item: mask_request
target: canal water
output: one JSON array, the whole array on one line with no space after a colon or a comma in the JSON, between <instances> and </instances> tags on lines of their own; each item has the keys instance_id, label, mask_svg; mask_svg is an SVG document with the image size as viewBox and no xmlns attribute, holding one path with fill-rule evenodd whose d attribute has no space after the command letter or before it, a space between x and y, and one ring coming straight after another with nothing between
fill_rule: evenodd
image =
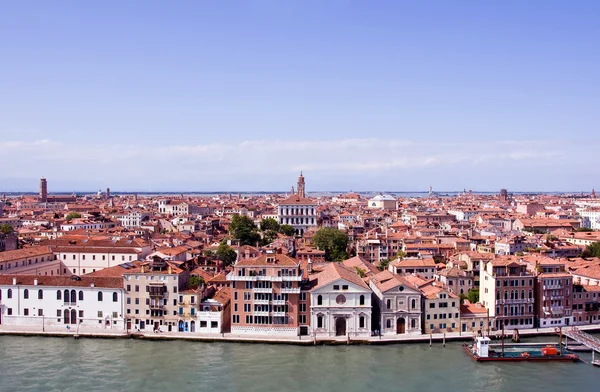
<instances>
[{"instance_id":1,"label":"canal water","mask_svg":"<svg viewBox=\"0 0 600 392\"><path fill-rule=\"evenodd\" d=\"M117 339L113 340L0 336L0 391L167 391L171 392L186 391L342 391L346 392L403 391L572 391L583 392L600 390L600 369L584 363L494 363L480 364L473 361L463 352L459 343L442 344L410 344L387 346L300 346L168 341L160 342ZM591 356L585 353L582 357L587 360Z\"/></svg>"}]
</instances>

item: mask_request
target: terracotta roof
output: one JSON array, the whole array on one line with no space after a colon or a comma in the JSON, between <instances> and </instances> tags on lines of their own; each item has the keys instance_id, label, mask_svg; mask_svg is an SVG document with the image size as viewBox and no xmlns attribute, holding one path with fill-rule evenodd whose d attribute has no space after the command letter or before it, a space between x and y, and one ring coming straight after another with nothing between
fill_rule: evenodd
<instances>
[{"instance_id":1,"label":"terracotta roof","mask_svg":"<svg viewBox=\"0 0 600 392\"><path fill-rule=\"evenodd\" d=\"M39 246L37 247L33 247L14 250L0 252L0 262L10 261L20 259L33 257L40 256L48 254L52 254L52 250L47 246Z\"/></svg>"},{"instance_id":2,"label":"terracotta roof","mask_svg":"<svg viewBox=\"0 0 600 392\"><path fill-rule=\"evenodd\" d=\"M286 255L277 253L271 254L264 254L256 258L253 258L240 260L236 263L235 267L254 267L258 266L271 267L296 267L300 265L299 261L293 258Z\"/></svg>"},{"instance_id":3,"label":"terracotta roof","mask_svg":"<svg viewBox=\"0 0 600 392\"><path fill-rule=\"evenodd\" d=\"M316 283L312 290L315 290L337 280L342 279L366 289L369 289L368 285L353 271L343 266L343 264L335 262L324 264L320 272L319 272L310 277L316 279Z\"/></svg>"}]
</instances>

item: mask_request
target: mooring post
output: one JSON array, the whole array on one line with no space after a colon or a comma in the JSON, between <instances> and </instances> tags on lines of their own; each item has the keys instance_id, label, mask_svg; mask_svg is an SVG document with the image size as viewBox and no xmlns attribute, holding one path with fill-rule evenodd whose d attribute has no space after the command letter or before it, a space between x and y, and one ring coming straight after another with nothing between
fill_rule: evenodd
<instances>
[{"instance_id":1,"label":"mooring post","mask_svg":"<svg viewBox=\"0 0 600 392\"><path fill-rule=\"evenodd\" d=\"M430 332L430 348L432 345L432 335Z\"/></svg>"},{"instance_id":2,"label":"mooring post","mask_svg":"<svg viewBox=\"0 0 600 392\"><path fill-rule=\"evenodd\" d=\"M445 347L446 341L446 333L444 333L443 336L443 347Z\"/></svg>"}]
</instances>

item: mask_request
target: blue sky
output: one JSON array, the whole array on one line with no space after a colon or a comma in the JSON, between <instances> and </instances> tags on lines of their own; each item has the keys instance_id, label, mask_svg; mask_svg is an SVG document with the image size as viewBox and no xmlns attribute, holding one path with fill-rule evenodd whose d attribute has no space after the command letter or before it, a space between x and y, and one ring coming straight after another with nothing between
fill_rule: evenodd
<instances>
[{"instance_id":1,"label":"blue sky","mask_svg":"<svg viewBox=\"0 0 600 392\"><path fill-rule=\"evenodd\" d=\"M109 186L115 190L288 190L301 170L305 172L308 190L425 190L430 185L439 190L586 190L599 186L596 152L599 146L600 58L600 3L595 1L265 1L30 1L4 2L0 7L0 152L7 163L0 172L0 191L36 190L38 177L48 177L50 191L93 190Z\"/></svg>"}]
</instances>

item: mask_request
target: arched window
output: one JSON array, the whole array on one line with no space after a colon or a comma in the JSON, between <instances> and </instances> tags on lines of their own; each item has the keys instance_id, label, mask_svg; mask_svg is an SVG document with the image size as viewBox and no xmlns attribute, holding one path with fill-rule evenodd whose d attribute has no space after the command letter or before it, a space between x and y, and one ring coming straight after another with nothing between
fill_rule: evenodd
<instances>
[{"instance_id":1,"label":"arched window","mask_svg":"<svg viewBox=\"0 0 600 392\"><path fill-rule=\"evenodd\" d=\"M25 289L23 293L23 295L24 299L28 299L29 297L29 293L28 289Z\"/></svg>"},{"instance_id":2,"label":"arched window","mask_svg":"<svg viewBox=\"0 0 600 392\"><path fill-rule=\"evenodd\" d=\"M317 319L317 327L319 328L323 328L323 318L322 316L318 316Z\"/></svg>"},{"instance_id":3,"label":"arched window","mask_svg":"<svg viewBox=\"0 0 600 392\"><path fill-rule=\"evenodd\" d=\"M77 301L77 294L75 290L71 290L70 295L71 299L71 303L76 303Z\"/></svg>"},{"instance_id":4,"label":"arched window","mask_svg":"<svg viewBox=\"0 0 600 392\"><path fill-rule=\"evenodd\" d=\"M386 302L386 306L388 310L391 309L391 301L389 298Z\"/></svg>"},{"instance_id":5,"label":"arched window","mask_svg":"<svg viewBox=\"0 0 600 392\"><path fill-rule=\"evenodd\" d=\"M525 299L525 290L521 290L521 299Z\"/></svg>"},{"instance_id":6,"label":"arched window","mask_svg":"<svg viewBox=\"0 0 600 392\"><path fill-rule=\"evenodd\" d=\"M118 296L117 292L113 292L113 302L118 302Z\"/></svg>"},{"instance_id":7,"label":"arched window","mask_svg":"<svg viewBox=\"0 0 600 392\"><path fill-rule=\"evenodd\" d=\"M64 302L66 303L70 302L70 297L69 290L64 290Z\"/></svg>"},{"instance_id":8,"label":"arched window","mask_svg":"<svg viewBox=\"0 0 600 392\"><path fill-rule=\"evenodd\" d=\"M62 298L61 291L59 290L57 290L57 296L56 294L57 300L61 300Z\"/></svg>"},{"instance_id":9,"label":"arched window","mask_svg":"<svg viewBox=\"0 0 600 392\"><path fill-rule=\"evenodd\" d=\"M79 291L79 296L78 294L79 300L79 301L83 301L84 297L84 295L83 291Z\"/></svg>"},{"instance_id":10,"label":"arched window","mask_svg":"<svg viewBox=\"0 0 600 392\"><path fill-rule=\"evenodd\" d=\"M64 324L69 324L70 322L70 310L66 309L64 311Z\"/></svg>"},{"instance_id":11,"label":"arched window","mask_svg":"<svg viewBox=\"0 0 600 392\"><path fill-rule=\"evenodd\" d=\"M41 290L38 290L38 299L43 299L43 290L39 289Z\"/></svg>"},{"instance_id":12,"label":"arched window","mask_svg":"<svg viewBox=\"0 0 600 392\"><path fill-rule=\"evenodd\" d=\"M10 298L8 299L12 298L12 289L8 289L7 292L7 298Z\"/></svg>"},{"instance_id":13,"label":"arched window","mask_svg":"<svg viewBox=\"0 0 600 392\"><path fill-rule=\"evenodd\" d=\"M77 313L75 309L72 309L71 312L71 324L76 324L77 322Z\"/></svg>"},{"instance_id":14,"label":"arched window","mask_svg":"<svg viewBox=\"0 0 600 392\"><path fill-rule=\"evenodd\" d=\"M98 293L98 301L101 301L99 302L103 301L103 294L100 290Z\"/></svg>"},{"instance_id":15,"label":"arched window","mask_svg":"<svg viewBox=\"0 0 600 392\"><path fill-rule=\"evenodd\" d=\"M317 300L317 305L322 305L322 296L320 295L318 295Z\"/></svg>"},{"instance_id":16,"label":"arched window","mask_svg":"<svg viewBox=\"0 0 600 392\"><path fill-rule=\"evenodd\" d=\"M411 309L416 309L416 299L412 299L411 304Z\"/></svg>"},{"instance_id":17,"label":"arched window","mask_svg":"<svg viewBox=\"0 0 600 392\"><path fill-rule=\"evenodd\" d=\"M361 295L359 299L359 305L365 305L365 296L363 295Z\"/></svg>"}]
</instances>

